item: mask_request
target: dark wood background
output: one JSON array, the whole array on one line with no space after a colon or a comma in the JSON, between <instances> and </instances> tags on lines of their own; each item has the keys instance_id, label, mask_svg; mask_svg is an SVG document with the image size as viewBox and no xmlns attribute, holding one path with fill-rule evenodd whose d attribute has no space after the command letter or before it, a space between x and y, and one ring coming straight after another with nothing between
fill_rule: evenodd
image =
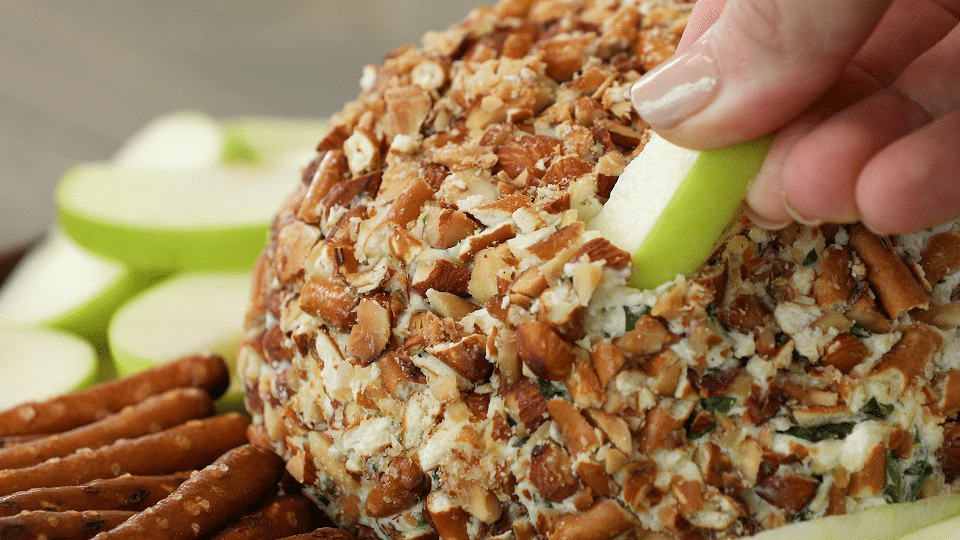
<instances>
[{"instance_id":1,"label":"dark wood background","mask_svg":"<svg viewBox=\"0 0 960 540\"><path fill-rule=\"evenodd\" d=\"M307 117L327 117L356 95L363 65L378 63L385 53L407 43L417 43L424 31L444 28L464 18L472 7L486 2L479 0L0 0L0 267L5 254L46 231L53 218L52 191L63 172L75 162L108 159L123 141L154 116L179 109L201 110L217 116L256 114Z\"/></svg>"}]
</instances>

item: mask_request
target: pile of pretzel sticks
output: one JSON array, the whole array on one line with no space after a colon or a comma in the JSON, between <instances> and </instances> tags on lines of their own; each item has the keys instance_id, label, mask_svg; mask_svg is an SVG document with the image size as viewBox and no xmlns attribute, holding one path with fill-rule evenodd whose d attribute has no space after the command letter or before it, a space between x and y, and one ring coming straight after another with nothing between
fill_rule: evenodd
<instances>
[{"instance_id":1,"label":"pile of pretzel sticks","mask_svg":"<svg viewBox=\"0 0 960 540\"><path fill-rule=\"evenodd\" d=\"M236 412L218 414L213 401L227 389L230 374L222 358L214 355L195 355L128 377L40 402L28 403L0 412L0 539L46 539L185 538L246 539L308 538L354 540L349 532L323 526L315 507L299 493L299 488L284 473L284 462L272 452L248 443L249 418Z\"/></svg>"}]
</instances>

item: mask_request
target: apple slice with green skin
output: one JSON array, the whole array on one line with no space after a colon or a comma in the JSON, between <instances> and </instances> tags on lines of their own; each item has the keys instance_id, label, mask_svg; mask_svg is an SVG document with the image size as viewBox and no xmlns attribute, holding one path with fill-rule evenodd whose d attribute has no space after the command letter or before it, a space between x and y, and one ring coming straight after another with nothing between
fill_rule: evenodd
<instances>
[{"instance_id":1,"label":"apple slice with green skin","mask_svg":"<svg viewBox=\"0 0 960 540\"><path fill-rule=\"evenodd\" d=\"M75 390L91 384L95 379L98 365L96 353L92 345L78 336L55 329L27 328L0 328L0 374L0 410L8 409L23 402L48 398Z\"/></svg>"},{"instance_id":2,"label":"apple slice with green skin","mask_svg":"<svg viewBox=\"0 0 960 540\"><path fill-rule=\"evenodd\" d=\"M960 495L948 494L908 503L891 504L873 507L856 513L818 518L763 532L751 538L753 540L894 540L933 524L960 514ZM939 540L954 536L930 536ZM909 536L910 540L919 540L926 537L917 537Z\"/></svg>"},{"instance_id":3,"label":"apple slice with green skin","mask_svg":"<svg viewBox=\"0 0 960 540\"><path fill-rule=\"evenodd\" d=\"M122 170L107 163L90 163L76 166L62 179L56 193L58 216L62 227L76 242L100 256L121 261L139 270L161 272L192 270L237 270L251 267L265 243L267 232L277 211L299 181L298 177L282 171L227 167L177 172L161 170L149 171Z\"/></svg>"},{"instance_id":4,"label":"apple slice with green skin","mask_svg":"<svg viewBox=\"0 0 960 540\"><path fill-rule=\"evenodd\" d=\"M113 164L119 168L138 170L191 170L213 168L222 162L227 144L227 136L221 124L214 118L203 113L191 111L179 111L157 117L128 139L114 155Z\"/></svg>"},{"instance_id":5,"label":"apple slice with green skin","mask_svg":"<svg viewBox=\"0 0 960 540\"><path fill-rule=\"evenodd\" d=\"M32 249L20 262L0 290L0 325L26 327L54 327L78 334L93 342L104 342L108 321L115 309L128 298L148 284L152 276L139 274L116 262L99 257L83 249L57 229L52 229L43 241Z\"/></svg>"},{"instance_id":6,"label":"apple slice with green skin","mask_svg":"<svg viewBox=\"0 0 960 540\"><path fill-rule=\"evenodd\" d=\"M142 292L120 308L109 323L108 338L118 375L123 376L195 353L212 352L219 354L227 360L232 372L235 368L235 359L243 325L243 318L250 296L252 275L248 272L238 273L191 273L176 275ZM240 402L240 389L236 379L222 400Z\"/></svg>"},{"instance_id":7,"label":"apple slice with green skin","mask_svg":"<svg viewBox=\"0 0 960 540\"><path fill-rule=\"evenodd\" d=\"M960 536L960 516L955 516L945 520L916 530L899 538L898 540L941 540L955 538Z\"/></svg>"},{"instance_id":8,"label":"apple slice with green skin","mask_svg":"<svg viewBox=\"0 0 960 540\"><path fill-rule=\"evenodd\" d=\"M316 119L257 116L245 116L225 120L223 124L225 136L225 146L222 160L227 163L261 167L297 170L311 161L317 145L330 128L326 120Z\"/></svg>"},{"instance_id":9,"label":"apple slice with green skin","mask_svg":"<svg viewBox=\"0 0 960 540\"><path fill-rule=\"evenodd\" d=\"M631 284L641 289L651 289L694 271L707 260L723 233L737 215L749 184L759 169L771 142L769 137L727 148L700 152L679 147L653 133L642 151L624 169L602 210L588 226L599 231L615 245L633 254L635 269Z\"/></svg>"}]
</instances>

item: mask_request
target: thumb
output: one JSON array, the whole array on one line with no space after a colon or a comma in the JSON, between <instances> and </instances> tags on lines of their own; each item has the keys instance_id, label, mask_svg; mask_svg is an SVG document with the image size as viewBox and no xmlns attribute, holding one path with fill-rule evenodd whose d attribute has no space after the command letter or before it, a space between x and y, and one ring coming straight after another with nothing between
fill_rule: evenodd
<instances>
[{"instance_id":1,"label":"thumb","mask_svg":"<svg viewBox=\"0 0 960 540\"><path fill-rule=\"evenodd\" d=\"M665 138L683 146L701 149L726 146L752 139L776 130L805 109L831 86L869 36L893 0L728 0L713 25L680 54L647 73L634 86L632 92L633 103L641 117Z\"/></svg>"}]
</instances>

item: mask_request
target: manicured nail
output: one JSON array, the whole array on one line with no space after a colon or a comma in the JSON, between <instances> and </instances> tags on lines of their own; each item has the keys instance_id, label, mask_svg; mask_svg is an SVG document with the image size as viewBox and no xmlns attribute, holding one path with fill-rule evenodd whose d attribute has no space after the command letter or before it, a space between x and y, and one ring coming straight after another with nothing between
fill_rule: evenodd
<instances>
[{"instance_id":1,"label":"manicured nail","mask_svg":"<svg viewBox=\"0 0 960 540\"><path fill-rule=\"evenodd\" d=\"M794 220L803 225L812 226L819 226L825 221L820 218L811 218L804 216L792 206L788 200L784 197L783 203L786 210L789 215L794 218Z\"/></svg>"},{"instance_id":2,"label":"manicured nail","mask_svg":"<svg viewBox=\"0 0 960 540\"><path fill-rule=\"evenodd\" d=\"M719 89L719 71L709 40L706 34L686 52L660 65L646 74L634 84L631 93L634 106L642 118L655 129L666 129L671 128L710 104L714 99Z\"/></svg>"},{"instance_id":3,"label":"manicured nail","mask_svg":"<svg viewBox=\"0 0 960 540\"><path fill-rule=\"evenodd\" d=\"M755 212L748 206L744 204L743 209L744 213L753 224L763 229L770 230L779 230L784 228L791 223L788 221L777 221L768 219Z\"/></svg>"}]
</instances>

